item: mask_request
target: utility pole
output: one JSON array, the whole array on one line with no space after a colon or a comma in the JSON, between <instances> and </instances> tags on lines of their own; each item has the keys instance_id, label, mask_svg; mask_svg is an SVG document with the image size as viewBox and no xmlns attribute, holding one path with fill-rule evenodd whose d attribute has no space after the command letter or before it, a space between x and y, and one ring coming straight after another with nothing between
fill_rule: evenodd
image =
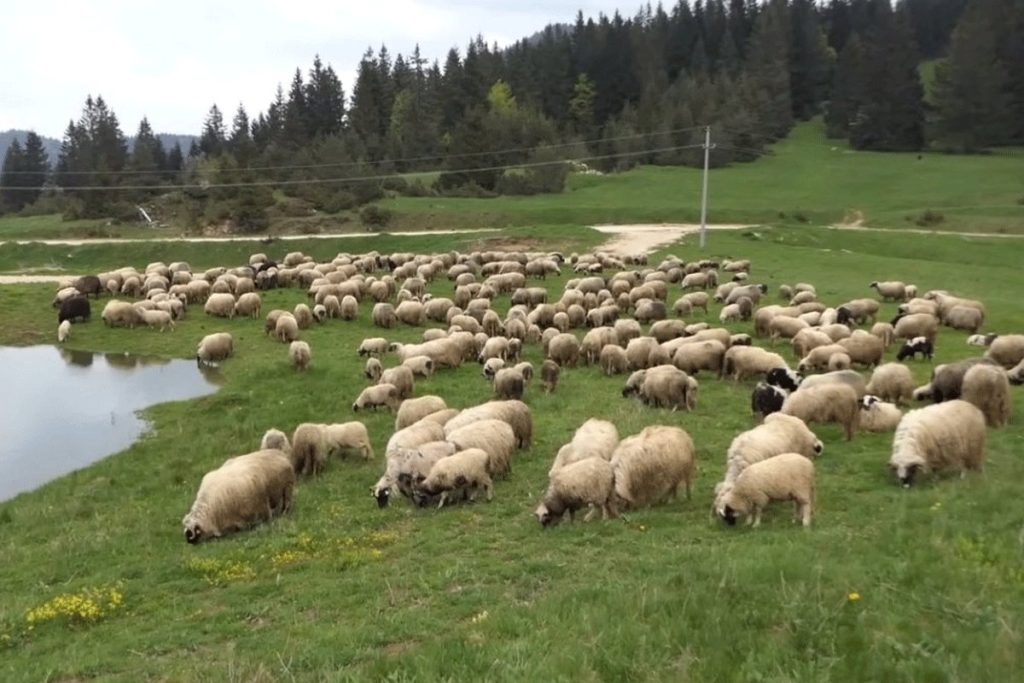
<instances>
[{"instance_id":1,"label":"utility pole","mask_svg":"<svg viewBox=\"0 0 1024 683\"><path fill-rule=\"evenodd\" d=\"M706 245L706 233L707 229L706 225L707 209L709 158L711 146L710 140L711 126L705 126L704 160L702 190L701 209L701 220L699 238L699 246L702 251Z\"/></svg>"}]
</instances>

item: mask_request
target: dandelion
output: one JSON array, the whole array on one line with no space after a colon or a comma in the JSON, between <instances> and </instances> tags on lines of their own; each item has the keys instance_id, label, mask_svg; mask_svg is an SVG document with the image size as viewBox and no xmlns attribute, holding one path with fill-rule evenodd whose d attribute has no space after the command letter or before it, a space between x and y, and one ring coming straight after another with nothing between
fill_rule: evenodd
<instances>
[{"instance_id":1,"label":"dandelion","mask_svg":"<svg viewBox=\"0 0 1024 683\"><path fill-rule=\"evenodd\" d=\"M123 602L123 595L118 589L110 587L100 587L98 588L86 588L76 593L61 594L27 611L25 617L29 630L33 630L35 625L53 621L62 620L69 623L80 624L94 623L120 607Z\"/></svg>"},{"instance_id":2,"label":"dandelion","mask_svg":"<svg viewBox=\"0 0 1024 683\"><path fill-rule=\"evenodd\" d=\"M471 618L471 623L476 624L486 620L489 616L488 611L484 610Z\"/></svg>"},{"instance_id":3,"label":"dandelion","mask_svg":"<svg viewBox=\"0 0 1024 683\"><path fill-rule=\"evenodd\" d=\"M848 594L848 601L851 602L856 602L860 600L861 598L860 594L857 592L852 592Z\"/></svg>"}]
</instances>

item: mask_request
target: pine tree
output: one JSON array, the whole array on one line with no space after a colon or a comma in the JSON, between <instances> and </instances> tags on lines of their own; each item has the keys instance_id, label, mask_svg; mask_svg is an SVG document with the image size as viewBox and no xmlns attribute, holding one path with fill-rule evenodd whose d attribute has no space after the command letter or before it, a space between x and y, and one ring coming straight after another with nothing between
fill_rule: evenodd
<instances>
[{"instance_id":1,"label":"pine tree","mask_svg":"<svg viewBox=\"0 0 1024 683\"><path fill-rule=\"evenodd\" d=\"M311 137L310 131L309 114L306 98L306 89L302 78L301 71L297 68L295 72L289 92L284 114L282 133L282 139L284 143L294 149L298 149L307 143Z\"/></svg>"},{"instance_id":2,"label":"pine tree","mask_svg":"<svg viewBox=\"0 0 1024 683\"><path fill-rule=\"evenodd\" d=\"M789 65L791 96L794 117L801 120L806 120L817 114L828 88L834 53L828 46L826 37L821 28L816 10L812 0L793 0L790 9L791 26L790 33Z\"/></svg>"},{"instance_id":3,"label":"pine tree","mask_svg":"<svg viewBox=\"0 0 1024 683\"><path fill-rule=\"evenodd\" d=\"M381 159L383 141L382 132L386 130L387 120L381 121L382 111L383 85L380 79L380 71L377 59L372 50L368 49L361 60L357 73L349 115L349 123L353 131L364 144L368 156L372 159Z\"/></svg>"},{"instance_id":4,"label":"pine tree","mask_svg":"<svg viewBox=\"0 0 1024 683\"><path fill-rule=\"evenodd\" d=\"M839 57L834 74L831 96L826 109L825 116L826 135L833 138L844 138L848 137L851 120L865 96L862 91L866 81L865 61L866 57L863 46L858 36L854 35L846 43Z\"/></svg>"},{"instance_id":5,"label":"pine tree","mask_svg":"<svg viewBox=\"0 0 1024 683\"><path fill-rule=\"evenodd\" d=\"M25 191L21 189L24 185L22 174L24 170L24 153L19 141L16 137L8 148L0 173L0 184L3 188L0 192L0 212L16 212L28 204Z\"/></svg>"},{"instance_id":6,"label":"pine tree","mask_svg":"<svg viewBox=\"0 0 1024 683\"><path fill-rule=\"evenodd\" d=\"M168 153L165 168L168 177L172 179L183 170L184 162L184 158L180 143L176 142Z\"/></svg>"},{"instance_id":7,"label":"pine tree","mask_svg":"<svg viewBox=\"0 0 1024 683\"><path fill-rule=\"evenodd\" d=\"M596 97L595 87L593 82L586 73L580 73L572 90L572 96L569 103L570 119L574 132L584 140L593 138L594 129L594 104Z\"/></svg>"},{"instance_id":8,"label":"pine tree","mask_svg":"<svg viewBox=\"0 0 1024 683\"><path fill-rule=\"evenodd\" d=\"M224 150L226 135L223 116L216 104L212 105L204 122L203 129L198 144L198 151L210 158L220 155Z\"/></svg>"},{"instance_id":9,"label":"pine tree","mask_svg":"<svg viewBox=\"0 0 1024 683\"><path fill-rule=\"evenodd\" d=\"M255 153L255 146L250 131L250 121L244 106L240 103L232 122L232 129L227 141L227 147L240 165L245 166L249 165Z\"/></svg>"},{"instance_id":10,"label":"pine tree","mask_svg":"<svg viewBox=\"0 0 1024 683\"><path fill-rule=\"evenodd\" d=\"M50 175L50 165L49 156L43 144L41 137L33 131L29 131L26 135L22 163L24 187L34 189L22 191L26 194L25 201L26 205L33 203L37 200L42 191L38 189L45 185Z\"/></svg>"},{"instance_id":11,"label":"pine tree","mask_svg":"<svg viewBox=\"0 0 1024 683\"><path fill-rule=\"evenodd\" d=\"M788 17L784 0L774 0L758 16L748 47L745 77L749 84L749 90L760 93L758 108L753 110L762 121L766 133L772 139L779 139L788 133L793 123L793 111L788 63Z\"/></svg>"},{"instance_id":12,"label":"pine tree","mask_svg":"<svg viewBox=\"0 0 1024 683\"><path fill-rule=\"evenodd\" d=\"M134 140L134 144L128 166L134 173L131 177L132 185L153 185L159 182L162 170L166 163L163 146L154 134L147 118L144 117L140 122L139 127ZM139 197L145 193L138 193Z\"/></svg>"},{"instance_id":13,"label":"pine tree","mask_svg":"<svg viewBox=\"0 0 1024 683\"><path fill-rule=\"evenodd\" d=\"M342 131L345 112L345 94L340 80L330 65L324 67L318 54L314 60L305 89L309 132L311 137L334 135Z\"/></svg>"}]
</instances>

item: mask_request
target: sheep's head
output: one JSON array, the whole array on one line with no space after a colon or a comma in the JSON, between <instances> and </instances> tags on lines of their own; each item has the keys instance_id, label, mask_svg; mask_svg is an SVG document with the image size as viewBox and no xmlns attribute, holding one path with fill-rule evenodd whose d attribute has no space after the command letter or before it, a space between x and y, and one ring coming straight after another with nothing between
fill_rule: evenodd
<instances>
[{"instance_id":1,"label":"sheep's head","mask_svg":"<svg viewBox=\"0 0 1024 683\"><path fill-rule=\"evenodd\" d=\"M549 528L558 524L561 520L562 515L554 513L545 503L541 503L536 509L534 514L541 526L545 528Z\"/></svg>"},{"instance_id":2,"label":"sheep's head","mask_svg":"<svg viewBox=\"0 0 1024 683\"><path fill-rule=\"evenodd\" d=\"M913 462L906 464L899 464L892 468L895 476L902 487L907 488L911 487L917 474L922 471L923 467L922 463Z\"/></svg>"},{"instance_id":3,"label":"sheep's head","mask_svg":"<svg viewBox=\"0 0 1024 683\"><path fill-rule=\"evenodd\" d=\"M390 487L379 485L378 486L371 488L371 495L376 501L380 509L384 508L388 506L390 498Z\"/></svg>"},{"instance_id":4,"label":"sheep's head","mask_svg":"<svg viewBox=\"0 0 1024 683\"><path fill-rule=\"evenodd\" d=\"M203 539L204 533L202 527L197 523L193 522L186 525L184 529L185 540L190 544L197 544Z\"/></svg>"},{"instance_id":5,"label":"sheep's head","mask_svg":"<svg viewBox=\"0 0 1024 683\"><path fill-rule=\"evenodd\" d=\"M735 526L738 520L738 514L736 510L726 503L718 511L719 516L728 526Z\"/></svg>"},{"instance_id":6,"label":"sheep's head","mask_svg":"<svg viewBox=\"0 0 1024 683\"><path fill-rule=\"evenodd\" d=\"M823 443L820 439L815 439L813 446L813 451L816 457L821 455L823 453L824 447Z\"/></svg>"}]
</instances>

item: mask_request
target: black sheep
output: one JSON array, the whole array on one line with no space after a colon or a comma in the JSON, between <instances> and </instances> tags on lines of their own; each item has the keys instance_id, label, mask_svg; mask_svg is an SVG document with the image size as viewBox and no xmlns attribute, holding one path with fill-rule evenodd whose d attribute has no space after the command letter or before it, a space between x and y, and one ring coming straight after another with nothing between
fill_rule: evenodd
<instances>
[{"instance_id":1,"label":"black sheep","mask_svg":"<svg viewBox=\"0 0 1024 683\"><path fill-rule=\"evenodd\" d=\"M98 298L103 290L102 284L97 276L93 275L87 275L79 278L74 282L73 287L79 291L82 295L87 296L91 294Z\"/></svg>"},{"instance_id":2,"label":"black sheep","mask_svg":"<svg viewBox=\"0 0 1024 683\"><path fill-rule=\"evenodd\" d=\"M58 313L58 323L68 320L73 323L80 320L84 322L90 318L91 312L91 304L86 296L77 295L68 299L61 303Z\"/></svg>"}]
</instances>

